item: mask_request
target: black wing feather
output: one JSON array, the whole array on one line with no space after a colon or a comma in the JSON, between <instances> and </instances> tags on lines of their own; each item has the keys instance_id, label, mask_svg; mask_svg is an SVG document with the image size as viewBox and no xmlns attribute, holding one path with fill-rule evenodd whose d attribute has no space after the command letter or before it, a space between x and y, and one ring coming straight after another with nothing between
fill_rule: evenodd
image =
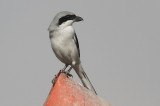
<instances>
[{"instance_id":1,"label":"black wing feather","mask_svg":"<svg viewBox=\"0 0 160 106\"><path fill-rule=\"evenodd\" d=\"M78 50L79 58L80 56L80 51L78 39L76 34L75 32L74 40Z\"/></svg>"}]
</instances>

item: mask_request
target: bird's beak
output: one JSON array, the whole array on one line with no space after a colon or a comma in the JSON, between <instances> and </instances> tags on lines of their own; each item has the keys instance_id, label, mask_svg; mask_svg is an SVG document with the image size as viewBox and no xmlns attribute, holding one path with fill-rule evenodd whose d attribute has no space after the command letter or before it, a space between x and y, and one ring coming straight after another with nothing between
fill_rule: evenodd
<instances>
[{"instance_id":1,"label":"bird's beak","mask_svg":"<svg viewBox=\"0 0 160 106\"><path fill-rule=\"evenodd\" d=\"M76 16L75 21L76 22L83 21L83 18L82 18L78 16Z\"/></svg>"}]
</instances>

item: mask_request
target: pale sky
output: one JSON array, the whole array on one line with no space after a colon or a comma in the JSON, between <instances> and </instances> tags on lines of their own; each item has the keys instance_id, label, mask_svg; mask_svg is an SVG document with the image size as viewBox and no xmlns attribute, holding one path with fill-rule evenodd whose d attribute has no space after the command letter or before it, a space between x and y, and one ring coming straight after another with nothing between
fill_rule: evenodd
<instances>
[{"instance_id":1,"label":"pale sky","mask_svg":"<svg viewBox=\"0 0 160 106\"><path fill-rule=\"evenodd\" d=\"M49 35L47 29L54 16L61 11L70 11L84 18L84 22L75 23L74 26L79 40L82 64L86 72L98 94L98 95L115 106L160 106L159 100L160 100L160 42L160 0L99 0L95 1L91 0L81 0L77 1L73 0L57 0L59 1L51 0L0 0L0 46L1 50L0 55L0 85L1 83L0 92L0 106L43 106L52 85L51 81L53 78L64 65L55 56L50 45ZM79 79L72 69L73 78L80 83Z\"/></svg>"}]
</instances>

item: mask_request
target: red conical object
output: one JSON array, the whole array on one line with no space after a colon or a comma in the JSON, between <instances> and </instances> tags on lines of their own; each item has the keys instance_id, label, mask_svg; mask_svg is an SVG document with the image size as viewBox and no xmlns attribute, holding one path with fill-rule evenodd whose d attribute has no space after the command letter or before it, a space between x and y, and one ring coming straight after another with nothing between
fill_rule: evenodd
<instances>
[{"instance_id":1,"label":"red conical object","mask_svg":"<svg viewBox=\"0 0 160 106\"><path fill-rule=\"evenodd\" d=\"M45 103L44 106L111 106L110 104L106 102L98 96L96 95L91 91L85 88L79 84L77 83L71 78L65 77L67 76L63 73L59 74L61 75L57 75L56 79L54 80L54 84L55 83L51 89L51 90Z\"/></svg>"}]
</instances>

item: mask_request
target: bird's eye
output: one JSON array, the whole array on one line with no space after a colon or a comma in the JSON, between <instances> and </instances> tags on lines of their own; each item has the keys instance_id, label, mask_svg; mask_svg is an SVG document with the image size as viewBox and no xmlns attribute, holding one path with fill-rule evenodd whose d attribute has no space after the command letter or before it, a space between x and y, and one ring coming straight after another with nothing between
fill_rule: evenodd
<instances>
[{"instance_id":1,"label":"bird's eye","mask_svg":"<svg viewBox=\"0 0 160 106\"><path fill-rule=\"evenodd\" d=\"M65 17L69 18L71 16L68 15Z\"/></svg>"},{"instance_id":2,"label":"bird's eye","mask_svg":"<svg viewBox=\"0 0 160 106\"><path fill-rule=\"evenodd\" d=\"M76 18L76 15L73 15L71 16L73 20L74 19Z\"/></svg>"}]
</instances>

